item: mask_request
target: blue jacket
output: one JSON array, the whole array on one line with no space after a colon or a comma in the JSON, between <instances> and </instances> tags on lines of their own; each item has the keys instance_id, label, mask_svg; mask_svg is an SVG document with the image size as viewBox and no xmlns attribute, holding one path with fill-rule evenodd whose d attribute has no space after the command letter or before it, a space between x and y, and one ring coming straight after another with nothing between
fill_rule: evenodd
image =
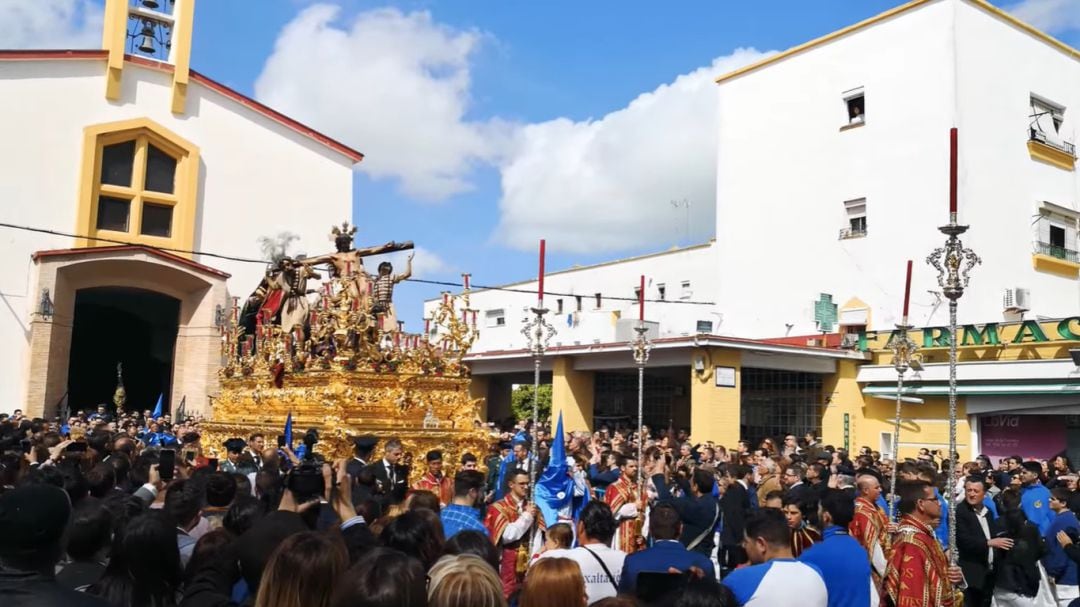
<instances>
[{"instance_id":1,"label":"blue jacket","mask_svg":"<svg viewBox=\"0 0 1080 607\"><path fill-rule=\"evenodd\" d=\"M708 578L716 579L712 560L700 553L689 551L679 541L657 541L651 548L628 555L625 559L619 583L619 593L635 594L637 575L642 572L667 572L670 566L684 572L692 566L700 567Z\"/></svg>"},{"instance_id":2,"label":"blue jacket","mask_svg":"<svg viewBox=\"0 0 1080 607\"><path fill-rule=\"evenodd\" d=\"M1040 533L1046 534L1054 518L1054 514L1049 507L1050 494L1048 489L1037 480L1034 484L1021 488L1021 507L1028 520L1039 528Z\"/></svg>"},{"instance_id":3,"label":"blue jacket","mask_svg":"<svg viewBox=\"0 0 1080 607\"><path fill-rule=\"evenodd\" d=\"M1059 531L1067 531L1075 541L1080 534L1080 522L1071 511L1066 510L1055 515L1044 535L1047 547L1049 551L1042 561L1048 575L1060 585L1076 586L1079 580L1077 563L1068 557L1055 537Z\"/></svg>"},{"instance_id":4,"label":"blue jacket","mask_svg":"<svg viewBox=\"0 0 1080 607\"><path fill-rule=\"evenodd\" d=\"M871 596L871 567L865 550L843 527L831 526L824 530L822 541L813 545L802 553L798 560L815 566L821 571L828 593L828 607L864 607L870 604Z\"/></svg>"}]
</instances>

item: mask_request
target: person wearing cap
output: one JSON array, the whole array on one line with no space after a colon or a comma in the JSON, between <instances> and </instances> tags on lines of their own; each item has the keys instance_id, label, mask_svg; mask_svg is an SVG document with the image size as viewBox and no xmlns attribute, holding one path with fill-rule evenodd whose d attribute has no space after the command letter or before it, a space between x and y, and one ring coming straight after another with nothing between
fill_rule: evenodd
<instances>
[{"instance_id":1,"label":"person wearing cap","mask_svg":"<svg viewBox=\"0 0 1080 607\"><path fill-rule=\"evenodd\" d=\"M377 438L370 435L354 438L355 455L347 463L347 472L354 481L354 483L363 469L368 466L371 455L378 442Z\"/></svg>"},{"instance_id":2,"label":"person wearing cap","mask_svg":"<svg viewBox=\"0 0 1080 607\"><path fill-rule=\"evenodd\" d=\"M426 454L427 472L416 482L412 485L411 490L423 490L433 492L438 498L441 506L445 507L450 503L454 496L453 482L442 473L443 460L442 452L438 450L431 450Z\"/></svg>"},{"instance_id":3,"label":"person wearing cap","mask_svg":"<svg viewBox=\"0 0 1080 607\"><path fill-rule=\"evenodd\" d=\"M240 457L247 445L243 439L239 438L229 438L224 444L227 454L226 460L220 463L220 471L231 474L240 472Z\"/></svg>"},{"instance_id":4,"label":"person wearing cap","mask_svg":"<svg viewBox=\"0 0 1080 607\"><path fill-rule=\"evenodd\" d=\"M0 606L9 607L107 607L108 603L95 597L60 586L55 579L54 570L63 552L62 539L72 513L68 494L51 484L23 485L0 495Z\"/></svg>"},{"instance_id":5,"label":"person wearing cap","mask_svg":"<svg viewBox=\"0 0 1080 607\"><path fill-rule=\"evenodd\" d=\"M1040 533L1045 534L1049 529L1054 518L1054 514L1050 508L1050 492L1039 480L1042 470L1041 463L1034 461L1027 461L1022 463L1022 469L1020 473L1021 487L1021 507L1028 520L1039 527Z\"/></svg>"}]
</instances>

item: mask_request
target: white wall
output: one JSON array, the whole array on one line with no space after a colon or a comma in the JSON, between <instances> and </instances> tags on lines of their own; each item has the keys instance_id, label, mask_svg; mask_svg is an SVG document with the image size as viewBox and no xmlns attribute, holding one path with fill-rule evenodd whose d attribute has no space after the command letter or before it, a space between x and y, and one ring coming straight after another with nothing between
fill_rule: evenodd
<instances>
[{"instance_id":1,"label":"white wall","mask_svg":"<svg viewBox=\"0 0 1080 607\"><path fill-rule=\"evenodd\" d=\"M1047 201L1074 210L1080 210L1080 172L1070 172L1031 159L1026 145L1031 111L1029 100L1032 92L1066 106L1065 119L1061 132L1074 143L1080 133L1080 61L967 3L961 3L958 13L958 46L960 126L964 141L963 161L969 173L963 194L968 211L965 219L973 224L969 244L983 257L984 265L978 269L960 307L971 317L986 320L1000 319L1002 290L1017 287L1031 289L1032 303L1031 319L1037 314L1050 317L1066 317L1076 314L1080 300L1076 279L1036 271L1032 264L1033 223L1038 201Z\"/></svg>"},{"instance_id":2,"label":"white wall","mask_svg":"<svg viewBox=\"0 0 1080 607\"><path fill-rule=\"evenodd\" d=\"M839 304L856 296L872 306L871 326L887 330L897 321L902 303L904 261L915 260L910 321L917 326L947 322L947 307L935 305L936 275L924 258L945 240L936 228L947 221L949 130L955 122L960 129L960 220L973 226L964 241L984 258L960 304L960 321L985 322L1002 318L1002 288L1018 286L1031 288L1038 315L1074 314L1078 302L1076 281L1036 273L1032 268L1031 218L1036 200L1054 196L1060 205L1076 208L1077 176L1033 162L1026 149L1027 97L1035 90L1080 111L1080 63L961 0L942 0L905 13L720 84L717 238L722 279L719 286L725 333L749 337L783 336L786 323L793 323L792 334L815 332L812 303L825 291ZM868 237L839 241L837 232L846 225L843 200L867 198ZM866 89L866 126L844 131L838 129L847 122L842 92L861 86Z\"/></svg>"},{"instance_id":3,"label":"white wall","mask_svg":"<svg viewBox=\"0 0 1080 607\"><path fill-rule=\"evenodd\" d=\"M178 116L170 112L170 75L130 64L125 65L122 101L114 103L105 99L104 60L0 61L0 136L6 144L0 147L0 202L0 222L75 232L79 174L84 126L139 117L152 119L200 147L199 211L196 220L195 249L258 258L257 237L288 230L302 237L292 250L315 254L333 250L328 237L331 224L351 219L352 169L349 159L193 81L189 84L187 114ZM0 248L10 271L0 273L0 339L5 346L0 354L0 410L13 408L9 403L21 401L28 312L37 306L38 293L28 293L30 257L34 251L70 247L73 239L0 229ZM242 297L254 289L262 274L263 266L197 256L194 260L230 273L229 292Z\"/></svg>"},{"instance_id":4,"label":"white wall","mask_svg":"<svg viewBox=\"0 0 1080 607\"><path fill-rule=\"evenodd\" d=\"M665 298L669 303L647 302L645 308L646 320L659 323L659 337L695 335L697 320L712 321L715 331L721 321L715 306L675 303L680 301L715 302L715 248L709 244L550 274L545 278L545 305L551 312L547 318L558 331L550 345L567 345L611 342L616 340L615 313L624 319L638 319L638 305L632 301L614 301L607 297L634 298L642 274L646 276L646 299L659 299L659 285L665 285ZM478 352L525 348L525 340L521 333L523 317L533 315L525 309L535 306L537 284L535 280L505 286L525 293L490 290L476 291L471 294L471 307L478 310L479 339L472 350ZM486 327L486 311L505 309L506 326ZM432 317L439 300L430 300L424 304L424 317ZM681 299L683 281L690 281L690 291L685 300ZM577 304L574 295L582 296L582 311L573 319ZM596 308L595 295L602 293L601 308ZM559 299L563 301L563 314L557 313Z\"/></svg>"}]
</instances>

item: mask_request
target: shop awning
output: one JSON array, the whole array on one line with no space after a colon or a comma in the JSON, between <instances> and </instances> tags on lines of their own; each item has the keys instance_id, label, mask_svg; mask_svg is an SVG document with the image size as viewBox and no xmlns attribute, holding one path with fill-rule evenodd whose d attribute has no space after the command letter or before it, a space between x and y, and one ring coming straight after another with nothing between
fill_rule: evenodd
<instances>
[{"instance_id":1,"label":"shop awning","mask_svg":"<svg viewBox=\"0 0 1080 607\"><path fill-rule=\"evenodd\" d=\"M1045 383L962 383L957 386L957 395L1080 395L1080 382L1047 382ZM947 396L949 389L947 384L941 383L919 385L905 385L902 396ZM865 395L896 397L896 385L881 384L865 386L862 391Z\"/></svg>"}]
</instances>

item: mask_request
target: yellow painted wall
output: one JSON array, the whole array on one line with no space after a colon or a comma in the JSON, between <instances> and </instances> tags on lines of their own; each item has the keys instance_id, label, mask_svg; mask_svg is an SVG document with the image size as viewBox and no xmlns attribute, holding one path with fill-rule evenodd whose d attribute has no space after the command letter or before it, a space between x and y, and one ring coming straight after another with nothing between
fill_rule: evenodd
<instances>
[{"instance_id":1,"label":"yellow painted wall","mask_svg":"<svg viewBox=\"0 0 1080 607\"><path fill-rule=\"evenodd\" d=\"M710 441L729 447L734 447L740 437L741 409L741 351L716 348L702 348L692 351L690 366L691 403L690 420L691 437L694 442ZM719 388L715 386L714 366L734 367L736 379L734 388ZM705 372L699 375L694 369L694 361L700 356L705 358Z\"/></svg>"},{"instance_id":2,"label":"yellow painted wall","mask_svg":"<svg viewBox=\"0 0 1080 607\"><path fill-rule=\"evenodd\" d=\"M856 380L859 364L854 360L838 360L837 365L837 372L823 381L822 396L826 404L822 420L822 440L824 444L830 444L838 448L844 446L844 414L848 413L851 449L857 449L856 439L862 423L864 397Z\"/></svg>"},{"instance_id":3,"label":"yellow painted wall","mask_svg":"<svg viewBox=\"0 0 1080 607\"><path fill-rule=\"evenodd\" d=\"M902 403L899 457L915 457L921 447L948 453L948 397L926 397L924 404ZM880 449L880 432L893 432L895 415L895 401L867 397L856 441L852 441L852 450L865 445L874 450ZM957 450L963 463L978 454L973 453L970 444L971 430L966 417L964 398L959 397L957 407Z\"/></svg>"},{"instance_id":4,"label":"yellow painted wall","mask_svg":"<svg viewBox=\"0 0 1080 607\"><path fill-rule=\"evenodd\" d=\"M594 373L590 371L578 371L573 368L573 361L571 357L562 356L555 358L553 365L552 398L552 419L553 425L561 412L563 416L564 431L592 431L592 425L594 406Z\"/></svg>"}]
</instances>

